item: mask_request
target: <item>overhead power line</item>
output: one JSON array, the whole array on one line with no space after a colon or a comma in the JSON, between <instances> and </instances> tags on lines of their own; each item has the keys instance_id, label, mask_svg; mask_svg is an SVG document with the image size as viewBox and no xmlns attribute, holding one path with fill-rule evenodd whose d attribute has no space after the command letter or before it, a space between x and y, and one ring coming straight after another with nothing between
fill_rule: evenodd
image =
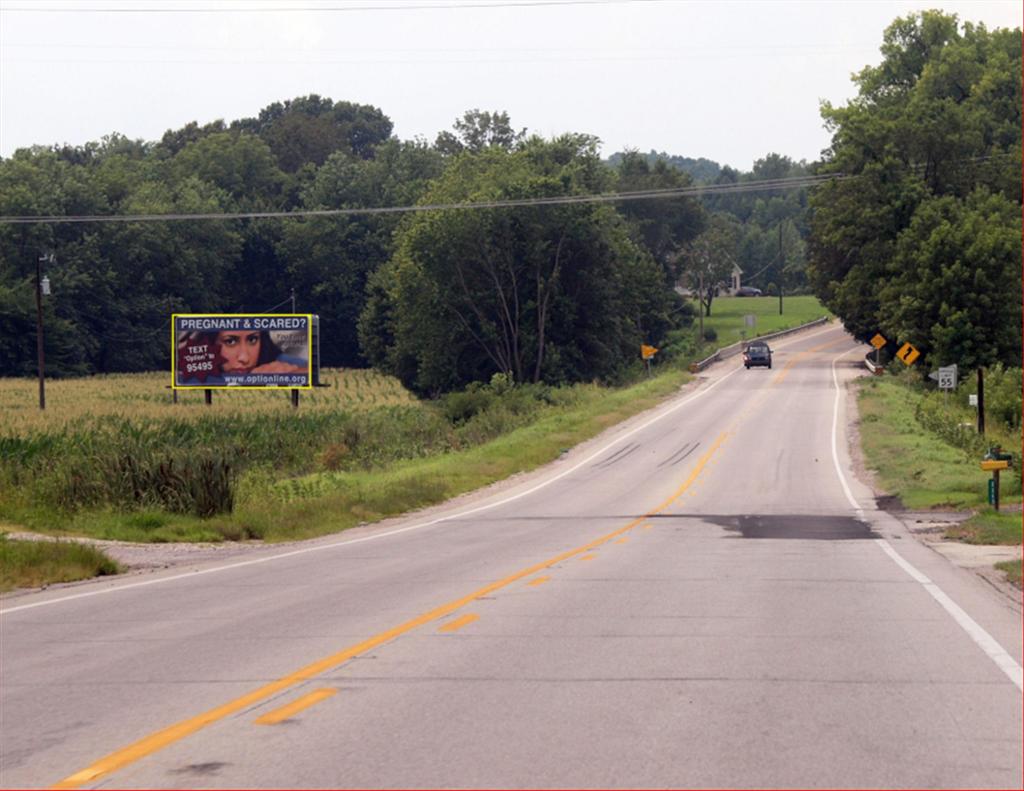
<instances>
[{"instance_id":1,"label":"overhead power line","mask_svg":"<svg viewBox=\"0 0 1024 791\"><path fill-rule=\"evenodd\" d=\"M519 2L512 0L502 0L492 2L441 2L418 4L414 3L395 5L304 6L201 7L197 6L133 7L93 7L71 6L64 7L0 6L0 12L11 11L30 13L153 14L187 14L192 13L211 14L266 13L345 13L375 11L404 11L458 9L475 9L564 6L612 5L661 2L665 0L523 0Z\"/></svg>"},{"instance_id":2,"label":"overhead power line","mask_svg":"<svg viewBox=\"0 0 1024 791\"><path fill-rule=\"evenodd\" d=\"M365 216L451 210L472 210L602 203L756 192L813 187L824 182L849 178L841 173L812 176L650 190L582 195L574 195L506 200L409 205L404 206L258 212L141 214L134 215L6 216L0 216L0 225L35 224L159 222L172 222L209 220L268 219L345 216L361 215Z\"/></svg>"}]
</instances>

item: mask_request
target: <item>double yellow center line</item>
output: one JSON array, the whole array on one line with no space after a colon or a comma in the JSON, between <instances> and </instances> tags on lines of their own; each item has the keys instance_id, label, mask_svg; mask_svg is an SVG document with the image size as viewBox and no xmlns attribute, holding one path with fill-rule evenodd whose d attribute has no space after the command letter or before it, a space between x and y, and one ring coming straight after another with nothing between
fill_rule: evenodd
<instances>
[{"instance_id":1,"label":"double yellow center line","mask_svg":"<svg viewBox=\"0 0 1024 791\"><path fill-rule=\"evenodd\" d=\"M800 361L810 355L828 348L844 341L845 337L837 340L828 342L794 354L781 371L777 374L772 383L777 384L782 383L792 368Z\"/></svg>"},{"instance_id":2,"label":"double yellow center line","mask_svg":"<svg viewBox=\"0 0 1024 791\"><path fill-rule=\"evenodd\" d=\"M205 727L313 678L410 631L428 623L439 620L472 602L485 597L520 580L575 556L582 555L638 527L649 528L648 518L665 510L692 485L713 455L729 435L723 432L696 464L684 483L667 499L652 510L628 524L589 543L519 571L465 596L442 605L402 624L382 632L357 644L318 660L296 671L215 708L161 730L104 757L87 767L63 779L52 788L73 789L98 780L193 734ZM325 689L283 708L288 710L282 719L325 698ZM475 619L475 616L466 616L450 623L449 628L456 629Z\"/></svg>"}]
</instances>

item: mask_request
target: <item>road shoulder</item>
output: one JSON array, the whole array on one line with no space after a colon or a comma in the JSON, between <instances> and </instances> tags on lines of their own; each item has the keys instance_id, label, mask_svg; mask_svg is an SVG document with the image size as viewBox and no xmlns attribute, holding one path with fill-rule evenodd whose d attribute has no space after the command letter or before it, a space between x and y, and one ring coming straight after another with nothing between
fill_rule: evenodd
<instances>
[{"instance_id":1,"label":"road shoulder","mask_svg":"<svg viewBox=\"0 0 1024 791\"><path fill-rule=\"evenodd\" d=\"M992 587L1018 612L1024 611L1021 590L1007 580L1005 574L994 567L995 563L1022 559L1022 546L968 544L945 538L946 530L965 521L974 515L974 510L946 510L922 511L906 509L898 498L883 489L866 459L861 440L861 417L857 397L861 376L847 381L846 418L849 447L854 473L860 482L871 491L878 509L884 511L900 523L917 542L941 556L952 565L971 573Z\"/></svg>"}]
</instances>

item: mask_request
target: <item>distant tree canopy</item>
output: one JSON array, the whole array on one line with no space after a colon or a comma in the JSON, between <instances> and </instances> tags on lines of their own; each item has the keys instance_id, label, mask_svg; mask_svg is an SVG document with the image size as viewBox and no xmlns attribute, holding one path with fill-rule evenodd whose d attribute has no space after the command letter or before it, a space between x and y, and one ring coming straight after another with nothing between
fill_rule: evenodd
<instances>
[{"instance_id":1,"label":"distant tree canopy","mask_svg":"<svg viewBox=\"0 0 1024 791\"><path fill-rule=\"evenodd\" d=\"M682 272L680 255L683 247L703 230L706 222L704 209L693 198L680 197L622 201L618 209L629 222L635 240L645 247L662 269L667 287L671 288L679 281ZM653 164L644 156L636 152L627 152L618 159L616 170L618 191L624 193L679 188L689 186L692 180L689 176L670 166L666 160L658 159Z\"/></svg>"},{"instance_id":2,"label":"distant tree canopy","mask_svg":"<svg viewBox=\"0 0 1024 791\"><path fill-rule=\"evenodd\" d=\"M713 183L720 173L722 168L717 162L703 158L692 158L659 152L652 150L645 155L635 151L618 152L614 153L607 159L610 166L617 168L623 158L631 153L644 159L650 167L654 167L659 161L683 173L688 174L694 183Z\"/></svg>"},{"instance_id":3,"label":"distant tree canopy","mask_svg":"<svg viewBox=\"0 0 1024 791\"><path fill-rule=\"evenodd\" d=\"M324 331L336 331L337 343L322 346L324 364L362 364L363 360L355 341L355 321L362 309L365 273L389 256L392 221L336 219L313 223L297 221L194 221L175 223L79 224L0 227L0 326L10 329L0 337L0 376L35 372L34 263L42 252L54 252L57 262L46 270L54 294L44 299L48 371L52 374L150 370L168 366L167 322L172 311L263 311L286 303L293 287L301 310L324 311ZM227 125L220 121L168 131L158 143L135 142L118 135L79 147L21 149L0 163L0 215L37 215L212 213L362 206L414 202L428 181L440 173L440 155L430 151L417 153L390 139L391 121L377 108L309 96L269 106L256 117ZM344 189L330 179L340 169L344 174Z\"/></svg>"},{"instance_id":4,"label":"distant tree canopy","mask_svg":"<svg viewBox=\"0 0 1024 791\"><path fill-rule=\"evenodd\" d=\"M276 157L280 168L285 172L294 173L306 164L322 165L333 152L341 151L356 158L371 159L375 146L387 140L392 133L392 121L377 108L345 102L334 102L314 94L281 103L277 102L263 109L257 118L242 119L232 124L232 128L256 134L264 140Z\"/></svg>"},{"instance_id":5,"label":"distant tree canopy","mask_svg":"<svg viewBox=\"0 0 1024 791\"><path fill-rule=\"evenodd\" d=\"M395 256L371 277L368 303L359 326L364 350L376 366L394 374L417 393L433 394L504 373L517 382L563 382L616 377L636 356L641 342L660 342L673 323L672 310L678 302L649 253L631 239L627 222L611 207L600 203L476 211L449 210L413 215L399 230ZM584 135L568 135L549 141L531 137L512 151L496 145L458 156L424 198L437 203L561 196L599 192L611 187L613 176L598 160L595 139Z\"/></svg>"},{"instance_id":6,"label":"distant tree canopy","mask_svg":"<svg viewBox=\"0 0 1024 791\"><path fill-rule=\"evenodd\" d=\"M720 278L709 284L712 288L727 281L734 263L742 269L742 283L774 292L781 287L787 292L806 292L808 288L806 273L806 241L809 230L807 188L780 187L775 189L704 195L699 202L709 215L727 215L739 224L730 234L735 243L730 248L730 261L707 262L705 275ZM607 161L624 175L639 172L644 165L648 168L650 182L664 187L697 184L742 186L757 181L800 178L810 174L810 167L804 162L795 162L788 157L773 152L754 162L750 172L742 172L706 159L695 159L652 152L625 151L613 154ZM674 269L678 280L691 288L692 260L686 266L676 249ZM624 203L623 213L656 211L651 206L662 201L638 202L634 208ZM665 175L666 171L681 174L682 181L670 182ZM654 252L655 258L664 263L663 257ZM692 226L699 233L702 226ZM779 245L780 227L783 243ZM708 247L706 238L700 246ZM681 240L684 244L695 236Z\"/></svg>"},{"instance_id":7,"label":"distant tree canopy","mask_svg":"<svg viewBox=\"0 0 1024 791\"><path fill-rule=\"evenodd\" d=\"M512 127L508 114L504 112L490 112L473 109L465 112L453 125L454 132L443 131L438 134L434 147L442 154L451 156L465 152L479 153L487 148L494 147L511 150L525 139L526 129L517 131Z\"/></svg>"},{"instance_id":8,"label":"distant tree canopy","mask_svg":"<svg viewBox=\"0 0 1024 791\"><path fill-rule=\"evenodd\" d=\"M371 362L398 373L421 393L433 393L502 371L521 381L564 381L614 377L636 360L640 341L657 342L686 316L666 281L675 249L696 232L703 213L692 201L678 200L623 216L611 206L535 207L518 210L329 216L249 220L0 226L0 376L35 373L34 263L43 252L54 252L57 263L45 267L54 293L44 300L48 372L52 375L159 369L168 365L167 323L172 312L261 312L289 309L292 288L300 310L321 315L323 365L361 366ZM152 144L115 135L85 146L23 149L0 161L0 215L165 214L351 209L414 205L423 200L471 200L583 194L630 186L683 183L686 177L660 166L616 173L599 161L594 137L574 134L548 142L513 128L506 113L469 110L433 145L390 137L391 121L377 108L309 96L271 105L254 117L234 122L190 123Z\"/></svg>"},{"instance_id":9,"label":"distant tree canopy","mask_svg":"<svg viewBox=\"0 0 1024 791\"><path fill-rule=\"evenodd\" d=\"M956 16L928 11L897 20L885 31L882 64L864 69L854 78L860 93L846 108L823 104L822 113L834 136L820 173L840 172L853 177L817 188L811 202L810 275L815 291L860 339L880 331L892 340L912 342L933 363L980 367L999 361L1019 367L1021 359L1021 31L988 30L982 25L958 24Z\"/></svg>"}]
</instances>

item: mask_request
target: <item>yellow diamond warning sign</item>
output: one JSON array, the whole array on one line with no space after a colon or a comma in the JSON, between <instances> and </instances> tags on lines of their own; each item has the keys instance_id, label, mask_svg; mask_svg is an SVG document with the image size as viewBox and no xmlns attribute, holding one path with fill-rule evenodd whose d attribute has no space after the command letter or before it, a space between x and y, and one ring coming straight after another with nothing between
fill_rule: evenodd
<instances>
[{"instance_id":1,"label":"yellow diamond warning sign","mask_svg":"<svg viewBox=\"0 0 1024 791\"><path fill-rule=\"evenodd\" d=\"M870 344L876 349L880 349L886 345L887 341L885 337L880 334L876 334L870 341Z\"/></svg>"},{"instance_id":2,"label":"yellow diamond warning sign","mask_svg":"<svg viewBox=\"0 0 1024 791\"><path fill-rule=\"evenodd\" d=\"M909 343L904 343L895 356L908 366L912 364L920 355L919 351Z\"/></svg>"},{"instance_id":3,"label":"yellow diamond warning sign","mask_svg":"<svg viewBox=\"0 0 1024 791\"><path fill-rule=\"evenodd\" d=\"M641 353L642 359L647 360L652 359L659 350L658 348L644 344L641 344Z\"/></svg>"}]
</instances>

